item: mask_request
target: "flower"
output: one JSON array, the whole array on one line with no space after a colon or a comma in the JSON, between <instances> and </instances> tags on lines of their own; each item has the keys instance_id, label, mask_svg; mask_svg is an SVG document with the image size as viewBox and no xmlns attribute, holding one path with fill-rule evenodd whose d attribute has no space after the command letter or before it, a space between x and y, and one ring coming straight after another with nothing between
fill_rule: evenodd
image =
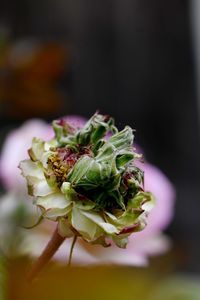
<instances>
[{"instance_id":1,"label":"flower","mask_svg":"<svg viewBox=\"0 0 200 300\"><path fill-rule=\"evenodd\" d=\"M80 129L72 126L63 119L54 121L53 126L55 137L48 142L38 138L33 138L32 145L28 152L30 159L21 161L20 168L27 181L29 195L34 197L34 204L41 209L42 217L58 222L58 232L60 236L65 237L78 236L89 243L100 244L105 247L110 246L110 238L119 248L125 248L128 242L128 237L131 233L143 230L146 225L146 218L153 205L154 200L152 194L143 190L143 173L134 163L140 156L133 149L133 133L131 128L127 126L120 133L114 125L114 120L108 116L103 116L97 113ZM108 132L113 132L109 138L104 138Z\"/></svg>"},{"instance_id":2,"label":"flower","mask_svg":"<svg viewBox=\"0 0 200 300\"><path fill-rule=\"evenodd\" d=\"M173 216L175 192L173 186L165 175L157 168L147 162L143 163L137 162L145 174L145 189L152 191L156 198L156 204L150 213L148 219L148 226L142 231L135 233L129 237L129 243L126 250L113 246L105 249L97 245L90 245L78 239L73 256L73 263L82 264L100 264L109 263L135 265L143 265L147 264L149 255L156 255L165 252L170 246L169 240L162 232L170 222ZM28 157L27 150L31 145L31 137L36 136L41 138L48 139L53 136L53 132L48 124L40 120L31 120L26 122L20 127L10 133L7 137L3 146L0 158L0 173L4 186L7 190L8 196L5 195L4 199L1 203L8 201L10 192L15 199L10 202L12 204L17 203L21 197L27 198L26 191L23 178L20 175L20 171L17 167L19 161ZM35 256L38 256L46 243L49 235L53 228L53 222L48 221L48 230L46 226L43 231L43 224L31 231L22 229L26 240L25 248L30 245L25 251ZM65 241L55 255L53 259L66 260L66 254L69 249L69 242ZM78 125L80 129L87 121L83 118L75 116L65 117L74 128ZM6 219L0 216L0 223L3 224L6 222L12 223L12 218ZM9 205L10 211L14 213L16 205ZM25 225L31 224L33 220L27 219ZM28 201L23 201L23 205L28 205ZM52 229L49 225L52 223Z\"/></svg>"}]
</instances>

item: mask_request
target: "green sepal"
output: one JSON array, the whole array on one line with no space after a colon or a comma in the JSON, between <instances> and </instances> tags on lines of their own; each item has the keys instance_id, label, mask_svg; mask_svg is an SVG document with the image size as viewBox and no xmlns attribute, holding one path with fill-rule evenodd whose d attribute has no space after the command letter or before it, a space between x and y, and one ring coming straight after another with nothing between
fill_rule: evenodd
<instances>
[{"instance_id":1,"label":"green sepal","mask_svg":"<svg viewBox=\"0 0 200 300\"><path fill-rule=\"evenodd\" d=\"M115 235L117 236L113 236L112 239L113 241L116 245L117 246L120 248L125 249L128 243L128 237L122 237L119 235Z\"/></svg>"},{"instance_id":2,"label":"green sepal","mask_svg":"<svg viewBox=\"0 0 200 300\"><path fill-rule=\"evenodd\" d=\"M21 225L22 228L26 229L30 229L34 228L40 224L44 219L43 215L41 215L38 219L33 225L27 226Z\"/></svg>"},{"instance_id":3,"label":"green sepal","mask_svg":"<svg viewBox=\"0 0 200 300\"><path fill-rule=\"evenodd\" d=\"M132 160L134 159L134 154L131 152L127 153L129 152L123 154L119 154L116 158L116 165L118 169L121 167L122 167Z\"/></svg>"},{"instance_id":4,"label":"green sepal","mask_svg":"<svg viewBox=\"0 0 200 300\"><path fill-rule=\"evenodd\" d=\"M111 243L106 241L106 240L105 236L102 235L96 239L90 243L94 245L95 245L95 244L103 246L105 248L112 246L111 245Z\"/></svg>"},{"instance_id":5,"label":"green sepal","mask_svg":"<svg viewBox=\"0 0 200 300\"><path fill-rule=\"evenodd\" d=\"M82 129L78 132L77 137L77 143L81 145L95 144L96 143L100 140L109 132L114 130L114 121L111 117L106 118L106 117L97 113L96 112L89 120Z\"/></svg>"},{"instance_id":6,"label":"green sepal","mask_svg":"<svg viewBox=\"0 0 200 300\"><path fill-rule=\"evenodd\" d=\"M127 210L142 208L143 208L145 203L148 203L149 207L148 211L149 210L152 209L155 203L155 199L152 194L153 193L147 192L138 192L138 193L134 198L130 199L129 200L127 204Z\"/></svg>"}]
</instances>

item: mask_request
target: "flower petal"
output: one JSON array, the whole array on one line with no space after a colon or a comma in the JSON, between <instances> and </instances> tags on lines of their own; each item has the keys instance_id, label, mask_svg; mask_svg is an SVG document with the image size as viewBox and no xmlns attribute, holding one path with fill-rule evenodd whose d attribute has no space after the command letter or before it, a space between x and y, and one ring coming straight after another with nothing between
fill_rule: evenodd
<instances>
[{"instance_id":1,"label":"flower petal","mask_svg":"<svg viewBox=\"0 0 200 300\"><path fill-rule=\"evenodd\" d=\"M47 179L41 179L41 180L37 178L30 176L28 176L26 177L28 185L28 189L29 195L36 196L34 197L41 196L46 196L50 194L54 193L54 192L48 184L46 180Z\"/></svg>"},{"instance_id":2,"label":"flower petal","mask_svg":"<svg viewBox=\"0 0 200 300\"><path fill-rule=\"evenodd\" d=\"M82 214L89 219L95 223L100 227L107 233L112 235L113 234L119 233L118 229L113 225L109 223L106 223L104 220L98 213L94 212L90 212L82 211Z\"/></svg>"},{"instance_id":3,"label":"flower petal","mask_svg":"<svg viewBox=\"0 0 200 300\"><path fill-rule=\"evenodd\" d=\"M74 236L74 234L72 230L70 229L70 225L69 221L65 218L60 218L58 222L58 231L61 236L66 237L70 237Z\"/></svg>"},{"instance_id":4,"label":"flower petal","mask_svg":"<svg viewBox=\"0 0 200 300\"><path fill-rule=\"evenodd\" d=\"M63 217L67 215L68 215L72 208L73 207L69 205L68 207L61 209L56 208L52 208L48 210L46 210L43 214L44 217L50 219L54 221L57 221L58 218Z\"/></svg>"},{"instance_id":5,"label":"flower petal","mask_svg":"<svg viewBox=\"0 0 200 300\"><path fill-rule=\"evenodd\" d=\"M20 162L19 167L21 169L23 177L29 176L34 177L40 179L45 179L44 174L42 170L37 162L34 162L28 159L29 160L24 160Z\"/></svg>"},{"instance_id":6,"label":"flower petal","mask_svg":"<svg viewBox=\"0 0 200 300\"><path fill-rule=\"evenodd\" d=\"M87 240L93 240L95 237L97 230L97 226L93 221L86 217L80 209L75 206L74 206L72 210L71 222L73 227L79 232L81 233L83 237Z\"/></svg>"},{"instance_id":7,"label":"flower petal","mask_svg":"<svg viewBox=\"0 0 200 300\"><path fill-rule=\"evenodd\" d=\"M64 209L68 207L71 203L71 201L67 199L60 193L54 193L47 196L41 197L37 197L35 201L35 204L45 209L46 211L52 209Z\"/></svg>"},{"instance_id":8,"label":"flower petal","mask_svg":"<svg viewBox=\"0 0 200 300\"><path fill-rule=\"evenodd\" d=\"M45 142L41 139L37 138L33 138L32 142L32 146L30 150L29 149L29 154L31 158L35 161L36 161L40 160L44 152L44 146Z\"/></svg>"}]
</instances>

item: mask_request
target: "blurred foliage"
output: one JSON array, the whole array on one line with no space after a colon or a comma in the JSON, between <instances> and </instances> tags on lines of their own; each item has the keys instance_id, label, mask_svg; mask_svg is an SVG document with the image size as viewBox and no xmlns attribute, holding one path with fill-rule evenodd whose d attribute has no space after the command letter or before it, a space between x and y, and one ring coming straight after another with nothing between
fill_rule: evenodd
<instances>
[{"instance_id":1,"label":"blurred foliage","mask_svg":"<svg viewBox=\"0 0 200 300\"><path fill-rule=\"evenodd\" d=\"M31 283L27 283L26 278L27 266L27 262L23 261L15 261L10 270L9 287L9 300L38 299L36 300L45 299L51 300L58 299L75 299L88 300L113 299L117 300L126 299L138 299L155 300L159 299L170 300L183 300L187 299L200 300L200 279L169 273L163 270L158 271L158 265L162 265L161 259L159 263L154 263L148 268L107 267L69 268L62 266L51 264L44 270L36 280Z\"/></svg>"},{"instance_id":2,"label":"blurred foliage","mask_svg":"<svg viewBox=\"0 0 200 300\"><path fill-rule=\"evenodd\" d=\"M169 277L161 282L152 294L148 299L149 300L161 300L159 299L166 300L199 300L200 298L200 278L196 278L192 276L177 274L177 275Z\"/></svg>"},{"instance_id":3,"label":"blurred foliage","mask_svg":"<svg viewBox=\"0 0 200 300\"><path fill-rule=\"evenodd\" d=\"M1 39L0 46L0 102L9 118L22 120L31 117L46 117L60 113L61 111L64 99L61 91L58 87L59 82L65 73L69 71L70 61L70 50L65 46L55 42L41 42L29 39L10 43L10 42Z\"/></svg>"},{"instance_id":4,"label":"blurred foliage","mask_svg":"<svg viewBox=\"0 0 200 300\"><path fill-rule=\"evenodd\" d=\"M0 300L4 300L8 298L6 298L7 292L7 267L6 258L2 255L4 254L0 253Z\"/></svg>"},{"instance_id":5,"label":"blurred foliage","mask_svg":"<svg viewBox=\"0 0 200 300\"><path fill-rule=\"evenodd\" d=\"M9 257L17 257L23 253L24 253L26 242L26 235L28 234L22 227L28 219L30 223L34 218L34 214L32 214L29 207L24 200L19 199L18 203L13 193L8 193L0 198L0 248L4 254Z\"/></svg>"}]
</instances>

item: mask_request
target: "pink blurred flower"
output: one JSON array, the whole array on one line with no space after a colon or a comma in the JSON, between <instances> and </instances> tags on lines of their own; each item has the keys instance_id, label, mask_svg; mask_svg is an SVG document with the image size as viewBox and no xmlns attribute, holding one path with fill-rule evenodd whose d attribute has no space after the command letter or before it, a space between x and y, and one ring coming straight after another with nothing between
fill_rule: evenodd
<instances>
[{"instance_id":1,"label":"pink blurred flower","mask_svg":"<svg viewBox=\"0 0 200 300\"><path fill-rule=\"evenodd\" d=\"M172 219L174 208L175 192L173 186L166 176L157 168L151 164L138 162L138 166L145 171L145 190L150 191L155 195L157 202L148 219L148 224L142 232L135 233L130 236L128 245L126 250L118 248L114 245L106 249L98 245L89 245L84 242L77 242L73 256L73 263L78 264L109 264L109 263L140 266L148 264L148 257L152 255L157 255L163 253L169 249L170 245L170 241L162 232L168 225ZM22 194L26 194L26 186L18 168L19 161L27 158L27 149L31 146L31 141L34 136L46 139L50 139L53 135L51 127L46 123L40 120L31 120L26 122L19 128L11 132L6 139L2 151L0 159L0 175L5 188L9 191L13 190L18 191ZM49 235L40 234L39 231L40 226L33 230L34 242L29 241L31 245L40 245L37 247L32 247L32 254L37 255L41 253L41 249L49 239ZM66 260L71 241L67 239L55 255L55 259L62 260ZM75 116L68 116L63 118L68 120L73 127L82 127L86 121L84 118ZM54 225L50 221L51 226L52 230ZM31 239L31 233L28 238ZM39 242L35 240L39 238Z\"/></svg>"},{"instance_id":2,"label":"pink blurred flower","mask_svg":"<svg viewBox=\"0 0 200 300\"><path fill-rule=\"evenodd\" d=\"M20 160L28 158L27 150L29 149L31 145L32 137L36 136L40 138L50 137L53 133L50 128L46 123L41 120L37 119L33 119L24 123L20 128L16 129L9 133L3 146L3 147L0 159L0 177L4 185L7 190L13 189L17 189L24 185L24 180L20 174L20 170L18 169L18 165Z\"/></svg>"}]
</instances>

